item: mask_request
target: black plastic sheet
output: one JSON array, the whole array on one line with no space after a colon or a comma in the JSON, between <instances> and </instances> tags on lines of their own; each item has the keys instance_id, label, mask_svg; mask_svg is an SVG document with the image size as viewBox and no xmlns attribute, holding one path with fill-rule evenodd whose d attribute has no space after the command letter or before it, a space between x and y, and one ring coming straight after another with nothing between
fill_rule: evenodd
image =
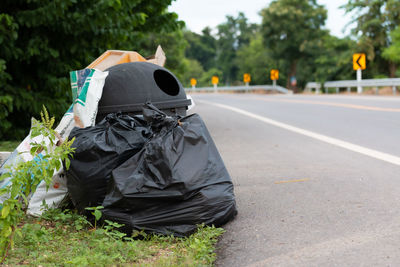
<instances>
[{"instance_id":1,"label":"black plastic sheet","mask_svg":"<svg viewBox=\"0 0 400 267\"><path fill-rule=\"evenodd\" d=\"M101 172L106 173L101 177L107 177L108 191L102 203L104 219L115 221L124 224L123 231L130 233L134 230L142 230L160 234L182 236L188 235L196 230L198 224L202 224L219 226L231 220L237 214L232 181L213 141L204 123L198 114L194 114L180 119L169 117L149 104L143 111L143 116L146 126L142 125L145 130L144 140L151 131L151 137L143 145L141 150L131 154L129 158L124 157L119 160L113 159L113 163L103 167ZM137 129L127 129L128 132L136 136ZM93 154L100 160L102 156L90 150L89 154ZM86 138L83 133L81 136L75 135L77 139ZM81 180L87 181L84 175ZM102 189L104 189L104 181L102 181ZM89 203L87 200L79 203ZM138 116L133 120L139 120ZM106 146L112 148L111 144ZM75 156L75 160L80 160Z\"/></svg>"},{"instance_id":2,"label":"black plastic sheet","mask_svg":"<svg viewBox=\"0 0 400 267\"><path fill-rule=\"evenodd\" d=\"M110 114L94 127L80 128L75 128L71 131L70 138L76 137L72 146L76 149L71 160L70 168L67 172L67 186L74 205L83 213L86 207L95 207L101 205L106 194L111 175L112 170L119 166L133 155L139 152L152 135L152 133L146 122L137 117L131 117L127 115L115 114Z\"/></svg>"}]
</instances>

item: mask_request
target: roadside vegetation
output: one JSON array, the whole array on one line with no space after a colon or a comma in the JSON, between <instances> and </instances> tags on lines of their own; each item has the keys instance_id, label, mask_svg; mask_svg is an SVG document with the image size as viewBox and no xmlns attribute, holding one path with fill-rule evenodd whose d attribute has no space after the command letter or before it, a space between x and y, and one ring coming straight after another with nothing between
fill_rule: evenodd
<instances>
[{"instance_id":1,"label":"roadside vegetation","mask_svg":"<svg viewBox=\"0 0 400 267\"><path fill-rule=\"evenodd\" d=\"M47 187L51 182L54 172L60 168L63 161L65 169L69 169L69 157L75 152L71 146L74 140L66 140L56 145L57 134L53 128L55 117L51 118L44 106L41 115L41 121L33 120L31 138L43 136L30 143L31 148L29 152L34 160L25 162L21 160L13 166L5 167L9 170L0 176L0 182L5 181L0 190L0 197L2 201L0 205L0 264L7 266L113 266L117 265L186 266L211 266L216 257L215 245L220 235L225 231L221 228L199 225L197 232L188 237L182 238L149 234L143 232L136 232L128 235L117 230L124 225L106 220L102 221L102 207L92 207L86 208L91 215L90 222L74 210L49 209L44 203L43 207L45 211L39 219L27 216L25 212L28 202L29 195L34 193L39 183L45 180Z\"/></svg>"},{"instance_id":2,"label":"roadside vegetation","mask_svg":"<svg viewBox=\"0 0 400 267\"><path fill-rule=\"evenodd\" d=\"M224 230L220 228L200 226L197 232L187 238L178 238L170 236L147 235L143 232L137 232L132 238L118 231L121 225L110 222L101 227L95 227L83 217L70 210L63 210L55 209L47 211L41 218L25 218L19 225L21 233L15 240L14 249L10 250L3 264L7 266L116 266L211 266L216 258L215 249L216 242Z\"/></svg>"}]
</instances>

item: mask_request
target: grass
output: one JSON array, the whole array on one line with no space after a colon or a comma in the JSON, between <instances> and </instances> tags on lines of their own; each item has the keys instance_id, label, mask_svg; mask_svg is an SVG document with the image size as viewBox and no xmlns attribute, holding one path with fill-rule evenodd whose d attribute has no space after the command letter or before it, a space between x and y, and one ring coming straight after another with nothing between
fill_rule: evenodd
<instances>
[{"instance_id":1,"label":"grass","mask_svg":"<svg viewBox=\"0 0 400 267\"><path fill-rule=\"evenodd\" d=\"M16 235L14 249L10 251L3 264L7 266L211 266L217 257L214 251L218 237L225 231L221 228L200 226L197 232L187 238L178 238L170 236L146 235L143 231L134 235L142 237L134 239L126 236L116 230L120 225L111 222L104 227L95 229L85 218L71 211L49 210L40 219L28 218L20 225L20 235Z\"/></svg>"},{"instance_id":2,"label":"grass","mask_svg":"<svg viewBox=\"0 0 400 267\"><path fill-rule=\"evenodd\" d=\"M7 151L11 152L14 151L21 142L22 141L0 141L0 151Z\"/></svg>"}]
</instances>

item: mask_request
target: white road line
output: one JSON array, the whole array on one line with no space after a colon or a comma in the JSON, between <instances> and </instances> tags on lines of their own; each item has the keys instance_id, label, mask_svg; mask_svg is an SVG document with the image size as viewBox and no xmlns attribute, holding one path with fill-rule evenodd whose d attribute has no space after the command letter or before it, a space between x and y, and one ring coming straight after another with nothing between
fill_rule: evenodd
<instances>
[{"instance_id":1,"label":"white road line","mask_svg":"<svg viewBox=\"0 0 400 267\"><path fill-rule=\"evenodd\" d=\"M222 108L233 111L240 114L256 119L265 123L273 125L290 131L310 137L336 146L352 151L368 156L387 162L400 166L400 157L399 157L375 150L354 144L334 138L320 134L300 128L276 121L244 110L226 105L207 101L201 100L197 100L197 102L203 103L216 106Z\"/></svg>"}]
</instances>

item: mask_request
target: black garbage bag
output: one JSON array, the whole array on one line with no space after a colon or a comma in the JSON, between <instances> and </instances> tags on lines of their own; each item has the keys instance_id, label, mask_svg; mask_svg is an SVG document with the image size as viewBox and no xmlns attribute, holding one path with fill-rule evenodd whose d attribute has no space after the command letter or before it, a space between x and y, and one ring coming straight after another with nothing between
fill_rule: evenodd
<instances>
[{"instance_id":1,"label":"black garbage bag","mask_svg":"<svg viewBox=\"0 0 400 267\"><path fill-rule=\"evenodd\" d=\"M112 177L107 194L102 204L105 208L103 212L103 218L124 224L123 231L130 233L134 230L141 230L166 235L185 236L195 231L198 224L214 225L219 226L231 220L237 213L232 181L213 141L204 123L198 114L194 114L181 119L168 117L162 112L151 106L147 106L143 113L153 132L153 136L144 146L142 150L131 157L112 171Z\"/></svg>"},{"instance_id":2,"label":"black garbage bag","mask_svg":"<svg viewBox=\"0 0 400 267\"><path fill-rule=\"evenodd\" d=\"M70 134L70 138L76 137L72 146L76 149L71 160L70 167L67 172L67 186L73 203L78 210L85 214L85 207L95 207L101 205L106 194L112 171L142 149L144 145L151 137L152 133L148 123L139 117L131 117L127 115L115 114L109 114L100 123L93 127L82 128L74 128Z\"/></svg>"}]
</instances>

